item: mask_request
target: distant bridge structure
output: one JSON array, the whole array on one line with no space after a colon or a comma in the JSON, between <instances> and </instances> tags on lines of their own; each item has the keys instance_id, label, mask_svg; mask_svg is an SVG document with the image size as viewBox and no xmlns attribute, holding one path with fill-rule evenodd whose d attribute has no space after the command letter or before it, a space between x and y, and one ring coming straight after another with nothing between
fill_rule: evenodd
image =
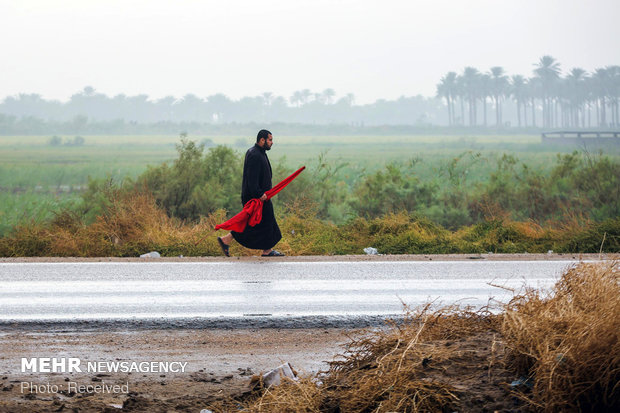
<instances>
[{"instance_id":1,"label":"distant bridge structure","mask_svg":"<svg viewBox=\"0 0 620 413\"><path fill-rule=\"evenodd\" d=\"M620 145L620 131L555 131L553 132L543 132L541 135L541 140L543 144L555 144L578 145Z\"/></svg>"}]
</instances>

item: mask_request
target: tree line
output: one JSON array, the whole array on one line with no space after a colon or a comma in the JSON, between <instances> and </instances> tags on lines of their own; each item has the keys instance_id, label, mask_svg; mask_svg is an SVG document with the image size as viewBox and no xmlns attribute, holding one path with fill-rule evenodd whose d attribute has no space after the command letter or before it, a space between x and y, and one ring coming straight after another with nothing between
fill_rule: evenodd
<instances>
[{"instance_id":1,"label":"tree line","mask_svg":"<svg viewBox=\"0 0 620 413\"><path fill-rule=\"evenodd\" d=\"M24 93L6 97L0 104L0 134L17 133L28 134L47 129L52 133L147 133L152 129L169 128L176 134L187 125L209 130L225 125L258 124L339 125L361 129L383 125L405 125L421 129L436 126L482 130L517 128L606 128L619 126L620 66L614 65L596 69L591 73L576 67L563 76L559 63L552 56L542 56L535 65L530 78L520 75L508 76L503 67L495 66L485 73L473 67L466 67L461 74L449 71L438 83L436 97L405 96L392 100L380 99L368 104L356 104L352 92L339 97L331 87L317 93L307 89L297 90L288 98L268 92L235 100L221 93L205 97L189 94L179 98L170 95L160 99L151 99L146 95L129 96L122 94L110 97L88 86L65 102L44 99L41 95Z\"/></svg>"},{"instance_id":2,"label":"tree line","mask_svg":"<svg viewBox=\"0 0 620 413\"><path fill-rule=\"evenodd\" d=\"M221 93L202 98L190 93L180 98L169 96L159 99L150 99L147 95L127 96L122 94L111 97L96 91L92 86L88 86L65 102L44 99L40 94L22 94L6 97L0 104L0 114L4 114L4 122L16 122L29 117L31 122L42 121L83 123L84 119L91 122L113 122L121 120L140 123L182 123L197 122L215 125L235 123L293 123L316 124L345 124L354 126L381 125L443 124L445 116L441 101L435 97L412 96L389 100L381 99L369 104L355 104L355 96L349 93L337 99L334 89L327 89L321 92L312 92L308 89L296 91L288 99L268 92L255 96L234 100Z\"/></svg>"},{"instance_id":3,"label":"tree line","mask_svg":"<svg viewBox=\"0 0 620 413\"><path fill-rule=\"evenodd\" d=\"M481 125L486 126L490 123L487 108L493 108L495 117L494 124L498 126L504 124L503 112L504 104L507 100L512 100L516 108L517 127L528 126L548 128L593 128L616 127L620 125L619 109L620 91L620 66L615 65L595 69L591 74L581 68L574 68L562 77L559 61L546 54L535 65L532 76L528 78L519 74L509 77L501 66L492 67L488 72L482 72L473 67L465 67L462 73L450 72L443 76L437 86L437 96L444 99L448 114L448 125ZM479 113L480 108L482 112L482 120Z\"/></svg>"}]
</instances>

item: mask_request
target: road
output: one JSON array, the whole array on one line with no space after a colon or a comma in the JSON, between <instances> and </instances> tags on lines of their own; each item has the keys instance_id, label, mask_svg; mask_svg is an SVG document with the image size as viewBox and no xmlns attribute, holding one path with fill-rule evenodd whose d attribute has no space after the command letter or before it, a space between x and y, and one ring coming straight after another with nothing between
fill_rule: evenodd
<instances>
[{"instance_id":1,"label":"road","mask_svg":"<svg viewBox=\"0 0 620 413\"><path fill-rule=\"evenodd\" d=\"M0 263L0 323L84 323L89 324L122 322L143 325L196 327L258 326L296 326L356 324L369 324L393 315L403 315L403 303L413 307L431 301L437 305L458 303L477 307L510 299L512 293L495 285L519 289L525 284L535 287L549 287L573 261L479 261L317 262L102 262Z\"/></svg>"}]
</instances>

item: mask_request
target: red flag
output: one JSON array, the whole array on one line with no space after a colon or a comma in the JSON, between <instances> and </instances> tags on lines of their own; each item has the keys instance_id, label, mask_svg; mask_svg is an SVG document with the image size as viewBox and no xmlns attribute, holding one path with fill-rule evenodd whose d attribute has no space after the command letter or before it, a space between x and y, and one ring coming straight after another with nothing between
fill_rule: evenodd
<instances>
[{"instance_id":1,"label":"red flag","mask_svg":"<svg viewBox=\"0 0 620 413\"><path fill-rule=\"evenodd\" d=\"M227 221L216 226L215 230L221 229L230 230L237 232L243 232L248 224L253 227L262 221L262 211L263 201L257 198L255 198L248 201L244 206L242 211ZM271 189L265 192L267 199L270 199L283 189L305 169L305 166L302 167L279 183Z\"/></svg>"}]
</instances>

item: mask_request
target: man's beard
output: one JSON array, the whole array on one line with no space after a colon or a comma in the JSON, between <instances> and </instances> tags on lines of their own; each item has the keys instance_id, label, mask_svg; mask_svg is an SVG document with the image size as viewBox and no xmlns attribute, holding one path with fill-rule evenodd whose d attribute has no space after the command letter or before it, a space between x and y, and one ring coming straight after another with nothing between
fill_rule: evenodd
<instances>
[{"instance_id":1,"label":"man's beard","mask_svg":"<svg viewBox=\"0 0 620 413\"><path fill-rule=\"evenodd\" d=\"M269 151L271 148L272 147L266 144L264 146L265 151Z\"/></svg>"}]
</instances>

